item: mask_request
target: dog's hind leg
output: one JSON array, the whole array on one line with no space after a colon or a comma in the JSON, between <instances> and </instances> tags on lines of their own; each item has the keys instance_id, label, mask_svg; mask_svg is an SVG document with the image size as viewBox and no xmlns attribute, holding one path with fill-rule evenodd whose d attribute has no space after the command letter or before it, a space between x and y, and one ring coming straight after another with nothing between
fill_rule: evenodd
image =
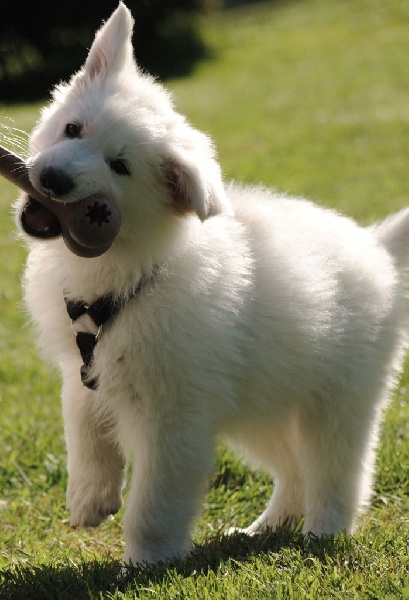
<instances>
[{"instance_id":1,"label":"dog's hind leg","mask_svg":"<svg viewBox=\"0 0 409 600\"><path fill-rule=\"evenodd\" d=\"M106 426L100 424L96 418L93 410L94 392L83 386L78 373L78 368L70 375L65 374L62 394L65 432L68 456L68 471L69 479L67 493L67 505L70 511L70 521L72 526L97 526L108 517L118 511L122 503L122 489L124 477L124 460L115 442L110 436Z\"/></svg>"},{"instance_id":2,"label":"dog's hind leg","mask_svg":"<svg viewBox=\"0 0 409 600\"><path fill-rule=\"evenodd\" d=\"M355 403L349 403L349 409L338 410L335 418L330 407L321 407L311 415L305 417L302 429L303 462L305 475L306 497L306 517L303 529L304 533L312 532L316 535L333 534L343 531L350 533L354 531L356 517L359 511L369 501L371 488L371 478L373 470L378 417L376 409L362 408L357 398Z\"/></svg>"},{"instance_id":3,"label":"dog's hind leg","mask_svg":"<svg viewBox=\"0 0 409 600\"><path fill-rule=\"evenodd\" d=\"M246 440L246 446L250 457L250 461L255 460L256 464L261 465L267 469L274 476L274 490L266 508L260 516L249 526L243 530L246 534L252 535L268 528L275 529L281 526L288 526L293 528L298 524L304 513L304 483L299 464L299 455L297 424L295 420L286 424L280 432L276 431L272 432L262 428L257 428L253 439Z\"/></svg>"},{"instance_id":4,"label":"dog's hind leg","mask_svg":"<svg viewBox=\"0 0 409 600\"><path fill-rule=\"evenodd\" d=\"M293 530L303 516L304 496L303 484L297 473L280 470L280 473L276 470L273 493L265 510L245 531L250 535L261 532L268 528L275 529L281 526L288 526Z\"/></svg>"}]
</instances>

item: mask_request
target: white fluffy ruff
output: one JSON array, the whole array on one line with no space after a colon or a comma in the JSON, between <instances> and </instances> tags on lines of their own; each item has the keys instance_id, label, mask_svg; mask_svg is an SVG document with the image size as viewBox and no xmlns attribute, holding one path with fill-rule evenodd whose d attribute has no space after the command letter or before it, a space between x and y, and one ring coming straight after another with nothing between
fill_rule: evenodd
<instances>
[{"instance_id":1,"label":"white fluffy ruff","mask_svg":"<svg viewBox=\"0 0 409 600\"><path fill-rule=\"evenodd\" d=\"M212 468L215 439L221 434L248 459L268 470L275 478L274 492L264 514L246 530L250 534L305 515L304 530L320 534L353 531L356 516L369 498L381 414L401 371L406 345L405 269L409 256L409 211L403 211L374 228L361 228L351 220L302 200L288 198L259 187L224 185L211 142L177 113L167 92L134 64L130 39L133 18L122 3L97 35L86 63L67 85L59 86L33 134L31 180L39 187L42 168L53 165L68 172L76 183L66 200L71 201L102 191L119 205L123 226L111 249L96 259L74 257L61 241L31 241L24 283L27 303L38 329L40 345L60 367L69 474L67 497L73 525L97 525L121 506L124 458L131 455L134 466L124 523L127 562L152 562L183 554L188 550L191 524L200 506ZM82 386L79 374L81 362L62 296L91 302L109 290L122 297L156 264L161 270L153 283L105 327L95 352L92 373L100 379L96 393ZM124 159L131 175L119 175L110 169L110 160ZM68 140L64 133L67 122L81 125L81 138Z\"/></svg>"}]
</instances>

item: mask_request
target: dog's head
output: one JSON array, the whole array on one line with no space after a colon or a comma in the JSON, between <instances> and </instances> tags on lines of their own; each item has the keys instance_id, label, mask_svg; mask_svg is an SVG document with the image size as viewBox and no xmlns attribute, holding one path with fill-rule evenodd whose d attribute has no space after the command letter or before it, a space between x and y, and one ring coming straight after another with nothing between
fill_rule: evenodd
<instances>
[{"instance_id":1,"label":"dog's head","mask_svg":"<svg viewBox=\"0 0 409 600\"><path fill-rule=\"evenodd\" d=\"M149 239L172 219L188 214L194 214L202 220L230 209L212 144L207 136L191 127L187 120L175 111L170 96L164 88L149 76L141 72L134 61L131 39L133 26L132 15L121 2L109 19L97 33L83 68L68 83L57 86L53 94L53 101L44 111L31 139L30 180L34 187L58 203L71 204L96 195L108 198L119 208L122 225L117 239L124 241L137 237Z\"/></svg>"}]
</instances>

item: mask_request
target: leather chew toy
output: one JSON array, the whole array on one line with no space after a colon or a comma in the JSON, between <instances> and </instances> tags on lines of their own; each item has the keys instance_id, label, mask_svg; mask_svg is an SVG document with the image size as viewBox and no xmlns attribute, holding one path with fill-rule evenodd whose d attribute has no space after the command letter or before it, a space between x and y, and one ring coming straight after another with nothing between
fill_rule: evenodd
<instances>
[{"instance_id":1,"label":"leather chew toy","mask_svg":"<svg viewBox=\"0 0 409 600\"><path fill-rule=\"evenodd\" d=\"M78 201L65 202L61 200L56 200L42 194L32 186L29 179L27 165L21 157L0 146L0 174L27 193L27 198L19 216L23 230L32 237L46 239L55 238L61 235L67 247L75 254L81 257L90 258L101 255L110 248L120 228L121 220L119 210L115 203L103 194L95 194Z\"/></svg>"}]
</instances>

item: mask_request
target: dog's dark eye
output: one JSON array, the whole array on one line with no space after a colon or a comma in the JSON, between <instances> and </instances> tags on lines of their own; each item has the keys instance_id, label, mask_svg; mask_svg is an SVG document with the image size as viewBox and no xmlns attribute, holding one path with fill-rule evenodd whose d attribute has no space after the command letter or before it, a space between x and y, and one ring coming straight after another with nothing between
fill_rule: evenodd
<instances>
[{"instance_id":1,"label":"dog's dark eye","mask_svg":"<svg viewBox=\"0 0 409 600\"><path fill-rule=\"evenodd\" d=\"M71 139L78 138L80 137L81 129L80 125L76 123L68 123L65 128L65 136Z\"/></svg>"},{"instance_id":2,"label":"dog's dark eye","mask_svg":"<svg viewBox=\"0 0 409 600\"><path fill-rule=\"evenodd\" d=\"M110 168L116 173L120 175L130 175L130 172L127 165L123 160L119 159L115 160L110 162Z\"/></svg>"}]
</instances>

